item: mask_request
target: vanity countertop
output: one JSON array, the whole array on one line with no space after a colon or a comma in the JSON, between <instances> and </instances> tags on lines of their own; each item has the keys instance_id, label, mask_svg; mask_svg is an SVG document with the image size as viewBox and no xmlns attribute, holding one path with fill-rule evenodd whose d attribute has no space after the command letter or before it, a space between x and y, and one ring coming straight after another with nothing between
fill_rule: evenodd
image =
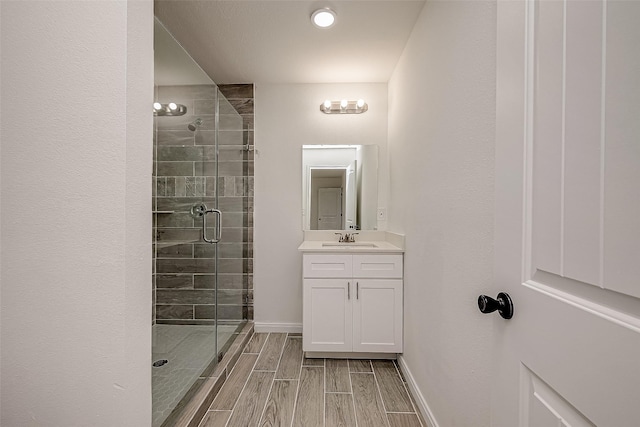
<instances>
[{"instance_id":1,"label":"vanity countertop","mask_svg":"<svg viewBox=\"0 0 640 427\"><path fill-rule=\"evenodd\" d=\"M322 231L305 231L305 239L298 248L299 252L333 253L404 253L404 236L399 234L381 231L360 231L355 242L345 243L338 242L334 232Z\"/></svg>"},{"instance_id":2,"label":"vanity countertop","mask_svg":"<svg viewBox=\"0 0 640 427\"><path fill-rule=\"evenodd\" d=\"M306 240L298 248L299 251L304 252L327 253L404 253L403 249L386 241L359 241L352 243L339 243L335 241L326 241Z\"/></svg>"}]
</instances>

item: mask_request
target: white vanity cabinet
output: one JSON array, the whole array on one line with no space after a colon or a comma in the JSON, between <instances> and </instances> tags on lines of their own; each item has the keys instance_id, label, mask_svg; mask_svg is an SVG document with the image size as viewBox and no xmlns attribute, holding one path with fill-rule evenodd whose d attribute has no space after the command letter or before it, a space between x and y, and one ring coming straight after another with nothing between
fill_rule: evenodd
<instances>
[{"instance_id":1,"label":"white vanity cabinet","mask_svg":"<svg viewBox=\"0 0 640 427\"><path fill-rule=\"evenodd\" d=\"M402 264L403 254L333 254L303 253L303 350L307 352L331 352L402 353L403 298Z\"/></svg>"}]
</instances>

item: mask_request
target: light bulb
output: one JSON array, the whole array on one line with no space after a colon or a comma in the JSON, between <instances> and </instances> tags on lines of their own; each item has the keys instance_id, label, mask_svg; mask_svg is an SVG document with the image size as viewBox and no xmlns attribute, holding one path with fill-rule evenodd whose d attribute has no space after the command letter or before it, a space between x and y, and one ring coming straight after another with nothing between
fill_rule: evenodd
<instances>
[{"instance_id":1,"label":"light bulb","mask_svg":"<svg viewBox=\"0 0 640 427\"><path fill-rule=\"evenodd\" d=\"M159 110L162 109L162 104L161 104L158 102L154 102L153 107L155 110Z\"/></svg>"},{"instance_id":2,"label":"light bulb","mask_svg":"<svg viewBox=\"0 0 640 427\"><path fill-rule=\"evenodd\" d=\"M363 99L358 99L357 103L357 107L360 108L362 108L363 107L365 103Z\"/></svg>"},{"instance_id":3,"label":"light bulb","mask_svg":"<svg viewBox=\"0 0 640 427\"><path fill-rule=\"evenodd\" d=\"M323 105L326 110L330 110L331 108L331 104L332 104L330 100L325 100Z\"/></svg>"},{"instance_id":4,"label":"light bulb","mask_svg":"<svg viewBox=\"0 0 640 427\"><path fill-rule=\"evenodd\" d=\"M319 9L315 11L312 15L312 20L313 24L320 28L327 28L333 25L335 21L335 12L328 8L322 8L324 9Z\"/></svg>"},{"instance_id":5,"label":"light bulb","mask_svg":"<svg viewBox=\"0 0 640 427\"><path fill-rule=\"evenodd\" d=\"M340 106L342 109L346 109L348 105L348 101L345 99L343 99L342 101L341 99Z\"/></svg>"},{"instance_id":6,"label":"light bulb","mask_svg":"<svg viewBox=\"0 0 640 427\"><path fill-rule=\"evenodd\" d=\"M178 108L176 103L171 102L171 103L168 104L169 109L173 111L174 111Z\"/></svg>"}]
</instances>

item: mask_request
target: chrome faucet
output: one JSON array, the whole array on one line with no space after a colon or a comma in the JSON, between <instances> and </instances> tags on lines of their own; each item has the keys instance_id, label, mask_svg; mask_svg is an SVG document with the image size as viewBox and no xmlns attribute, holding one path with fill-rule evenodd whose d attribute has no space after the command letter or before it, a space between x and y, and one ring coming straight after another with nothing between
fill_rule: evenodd
<instances>
[{"instance_id":1,"label":"chrome faucet","mask_svg":"<svg viewBox=\"0 0 640 427\"><path fill-rule=\"evenodd\" d=\"M343 243L354 243L355 241L355 235L360 234L358 233L350 233L352 234L346 233L344 234L335 232L337 233L333 233L340 236L338 242Z\"/></svg>"}]
</instances>

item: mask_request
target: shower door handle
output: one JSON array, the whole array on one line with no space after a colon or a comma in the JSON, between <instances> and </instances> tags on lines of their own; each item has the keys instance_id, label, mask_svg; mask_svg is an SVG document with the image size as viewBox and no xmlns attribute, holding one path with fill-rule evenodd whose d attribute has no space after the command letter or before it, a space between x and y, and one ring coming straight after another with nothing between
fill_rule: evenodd
<instances>
[{"instance_id":1,"label":"shower door handle","mask_svg":"<svg viewBox=\"0 0 640 427\"><path fill-rule=\"evenodd\" d=\"M220 210L216 209L205 209L203 215L203 240L208 243L218 243L221 239L221 232L222 214ZM215 236L212 240L207 238L207 213L215 213L217 218L216 225L216 231Z\"/></svg>"}]
</instances>

